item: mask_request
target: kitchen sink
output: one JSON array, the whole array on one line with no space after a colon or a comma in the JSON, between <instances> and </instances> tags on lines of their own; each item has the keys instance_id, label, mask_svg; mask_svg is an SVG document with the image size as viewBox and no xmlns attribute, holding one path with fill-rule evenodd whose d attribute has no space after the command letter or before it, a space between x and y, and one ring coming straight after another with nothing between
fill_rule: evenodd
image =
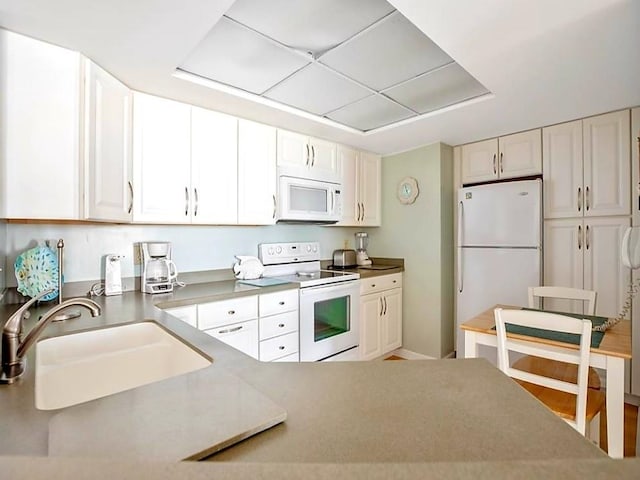
<instances>
[{"instance_id":1,"label":"kitchen sink","mask_svg":"<svg viewBox=\"0 0 640 480\"><path fill-rule=\"evenodd\" d=\"M46 339L36 343L35 392L35 407L42 410L59 409L127 390L197 370L211 365L212 361L184 343L153 321L140 322Z\"/></svg>"}]
</instances>

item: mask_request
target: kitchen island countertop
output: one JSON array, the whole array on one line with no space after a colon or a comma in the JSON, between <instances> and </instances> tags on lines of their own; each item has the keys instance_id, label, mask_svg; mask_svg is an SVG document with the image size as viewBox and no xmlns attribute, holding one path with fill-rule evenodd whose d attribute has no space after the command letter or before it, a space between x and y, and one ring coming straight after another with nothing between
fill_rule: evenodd
<instances>
[{"instance_id":1,"label":"kitchen island countertop","mask_svg":"<svg viewBox=\"0 0 640 480\"><path fill-rule=\"evenodd\" d=\"M261 293L293 287L287 286L235 290L237 286L233 281L189 286L168 295L154 296L133 292L114 297L98 298L104 309L100 317L92 318L83 312L82 318L50 325L45 331L45 336L55 336L77 331L145 320L157 322L214 359L212 366L198 371L58 411L38 411L34 405L33 349L28 354L28 370L18 385L0 387L0 431L0 455L47 456L49 449L49 426L56 415L90 414L93 425L100 425L100 418L108 419L113 402L135 404L136 400L154 394L152 421L168 423L184 421L190 417L175 400L178 396L197 396L207 403L207 394L217 375L234 376L288 412L285 422L208 458L214 461L347 463L497 460L602 459L606 455L574 431L484 360L434 360L393 362L260 363L160 310L157 305L168 307L203 301L211 301L228 295ZM120 444L119 451L130 451L129 459L146 460L153 458L154 442L170 443L172 438L152 438L153 429L139 423L135 436L105 438L99 431L77 431L84 444L81 455L85 457L122 457L102 448L112 442ZM206 453L206 445L194 445L191 454ZM16 306L3 306L4 318ZM192 420L201 424L207 422L207 415ZM210 409L216 409L212 394ZM178 423L173 428L189 428Z\"/></svg>"}]
</instances>

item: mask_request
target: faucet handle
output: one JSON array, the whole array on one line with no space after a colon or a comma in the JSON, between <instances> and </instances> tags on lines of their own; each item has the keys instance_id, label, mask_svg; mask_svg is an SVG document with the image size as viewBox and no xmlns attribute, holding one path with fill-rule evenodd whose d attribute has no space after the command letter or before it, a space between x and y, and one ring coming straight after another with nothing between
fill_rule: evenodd
<instances>
[{"instance_id":1,"label":"faucet handle","mask_svg":"<svg viewBox=\"0 0 640 480\"><path fill-rule=\"evenodd\" d=\"M19 335L22 330L22 320L29 318L30 313L28 311L31 306L46 295L54 291L54 288L50 288L40 292L24 304L12 315L10 317L4 325L3 332L12 335Z\"/></svg>"}]
</instances>

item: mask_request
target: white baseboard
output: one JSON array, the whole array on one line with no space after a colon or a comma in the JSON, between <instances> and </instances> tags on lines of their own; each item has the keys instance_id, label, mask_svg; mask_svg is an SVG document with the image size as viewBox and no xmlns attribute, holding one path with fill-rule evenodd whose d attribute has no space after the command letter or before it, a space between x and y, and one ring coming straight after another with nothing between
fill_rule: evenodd
<instances>
[{"instance_id":1,"label":"white baseboard","mask_svg":"<svg viewBox=\"0 0 640 480\"><path fill-rule=\"evenodd\" d=\"M435 358L411 351L403 348L400 348L393 351L385 356L395 355L402 358L409 360L434 360Z\"/></svg>"}]
</instances>

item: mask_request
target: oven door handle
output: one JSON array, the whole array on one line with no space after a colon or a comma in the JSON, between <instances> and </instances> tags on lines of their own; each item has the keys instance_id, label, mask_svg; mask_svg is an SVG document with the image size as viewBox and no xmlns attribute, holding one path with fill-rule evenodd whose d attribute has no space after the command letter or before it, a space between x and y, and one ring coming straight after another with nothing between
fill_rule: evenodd
<instances>
[{"instance_id":1,"label":"oven door handle","mask_svg":"<svg viewBox=\"0 0 640 480\"><path fill-rule=\"evenodd\" d=\"M359 295L359 282L356 278L355 280L346 280L342 282L338 282L327 284L310 286L308 287L300 288L300 296L306 296L312 294L318 294L320 290L324 294L333 294L337 292L344 292L353 294L357 292Z\"/></svg>"}]
</instances>

